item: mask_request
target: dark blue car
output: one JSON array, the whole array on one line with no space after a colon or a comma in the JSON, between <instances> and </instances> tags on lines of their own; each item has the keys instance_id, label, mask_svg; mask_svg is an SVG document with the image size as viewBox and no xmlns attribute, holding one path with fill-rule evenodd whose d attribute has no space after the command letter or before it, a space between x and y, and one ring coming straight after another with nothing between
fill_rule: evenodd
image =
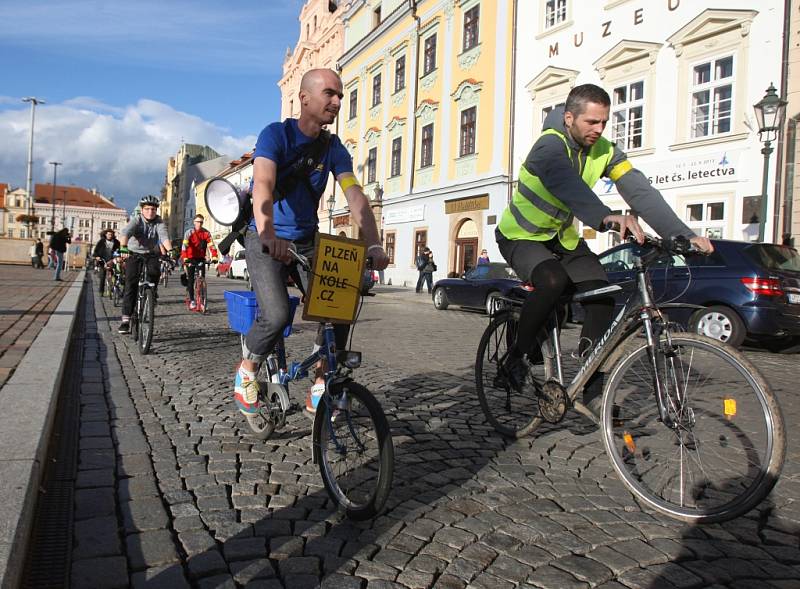
<instances>
[{"instance_id":1,"label":"dark blue car","mask_svg":"<svg viewBox=\"0 0 800 589\"><path fill-rule=\"evenodd\" d=\"M668 309L669 318L691 331L700 333L738 347L746 338L775 345L795 340L800 336L800 257L794 248L780 245L723 240L712 240L716 251L708 256L674 257L651 267L650 276L656 303L685 303L704 306L703 310L690 307ZM633 280L633 244L627 243L613 248L600 255L600 260L612 283L622 283ZM573 318L580 320L583 311L577 305L572 308ZM627 293L616 294L618 309L627 297Z\"/></svg>"},{"instance_id":2,"label":"dark blue car","mask_svg":"<svg viewBox=\"0 0 800 589\"><path fill-rule=\"evenodd\" d=\"M488 312L491 307L493 298L501 295L505 296L516 286L522 284L511 267L504 263L490 263L476 266L468 271L460 278L449 278L438 280L434 285L432 292L434 306L442 311L452 304L466 307L481 308Z\"/></svg>"}]
</instances>

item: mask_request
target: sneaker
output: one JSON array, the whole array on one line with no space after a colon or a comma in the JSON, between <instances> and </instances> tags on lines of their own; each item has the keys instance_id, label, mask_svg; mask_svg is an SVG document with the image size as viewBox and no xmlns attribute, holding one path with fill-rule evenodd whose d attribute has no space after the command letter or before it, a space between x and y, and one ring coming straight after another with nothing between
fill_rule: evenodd
<instances>
[{"instance_id":1,"label":"sneaker","mask_svg":"<svg viewBox=\"0 0 800 589\"><path fill-rule=\"evenodd\" d=\"M253 415L257 413L259 406L258 399L260 390L258 382L254 379L250 379L242 375L241 371L237 369L234 386L234 398L237 406L244 415Z\"/></svg>"},{"instance_id":2,"label":"sneaker","mask_svg":"<svg viewBox=\"0 0 800 589\"><path fill-rule=\"evenodd\" d=\"M306 411L313 415L325 390L325 383L317 383L312 386L307 395L306 400Z\"/></svg>"},{"instance_id":3,"label":"sneaker","mask_svg":"<svg viewBox=\"0 0 800 589\"><path fill-rule=\"evenodd\" d=\"M197 308L197 304L195 301L191 301L189 307L190 310L196 310Z\"/></svg>"},{"instance_id":4,"label":"sneaker","mask_svg":"<svg viewBox=\"0 0 800 589\"><path fill-rule=\"evenodd\" d=\"M130 332L130 325L129 321L122 321L118 329L118 333L123 334L129 334Z\"/></svg>"},{"instance_id":5,"label":"sneaker","mask_svg":"<svg viewBox=\"0 0 800 589\"><path fill-rule=\"evenodd\" d=\"M529 375L529 369L527 361L521 356L515 356L509 355L501 369L505 376L509 385L516 390L522 390Z\"/></svg>"}]
</instances>

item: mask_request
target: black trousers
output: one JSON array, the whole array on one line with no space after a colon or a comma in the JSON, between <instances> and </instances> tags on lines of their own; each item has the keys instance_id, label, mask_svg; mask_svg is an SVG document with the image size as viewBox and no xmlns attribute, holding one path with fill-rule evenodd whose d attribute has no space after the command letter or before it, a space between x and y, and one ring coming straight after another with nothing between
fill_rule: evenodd
<instances>
[{"instance_id":1,"label":"black trousers","mask_svg":"<svg viewBox=\"0 0 800 589\"><path fill-rule=\"evenodd\" d=\"M190 302L191 301L195 301L195 276L205 277L206 264L204 259L187 259L185 264L187 277L187 289Z\"/></svg>"},{"instance_id":2,"label":"black trousers","mask_svg":"<svg viewBox=\"0 0 800 589\"><path fill-rule=\"evenodd\" d=\"M160 278L160 261L158 256L145 256L130 255L125 264L125 283L123 297L122 313L124 317L130 317L133 311L137 293L137 289L142 266L146 263L146 272L149 281L157 286Z\"/></svg>"}]
</instances>

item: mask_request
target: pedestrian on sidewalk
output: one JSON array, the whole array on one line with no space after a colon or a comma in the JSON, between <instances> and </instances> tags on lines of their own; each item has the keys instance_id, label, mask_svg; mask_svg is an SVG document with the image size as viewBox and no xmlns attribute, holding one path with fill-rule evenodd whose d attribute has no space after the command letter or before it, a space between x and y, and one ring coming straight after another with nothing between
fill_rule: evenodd
<instances>
[{"instance_id":1,"label":"pedestrian on sidewalk","mask_svg":"<svg viewBox=\"0 0 800 589\"><path fill-rule=\"evenodd\" d=\"M44 268L43 260L42 260L44 253L44 248L43 243L40 238L37 238L35 246L36 250L37 265L36 266L37 268L42 269Z\"/></svg>"},{"instance_id":2,"label":"pedestrian on sidewalk","mask_svg":"<svg viewBox=\"0 0 800 589\"><path fill-rule=\"evenodd\" d=\"M71 239L67 228L62 228L61 230L53 234L50 241L50 247L53 252L55 267L54 281L61 281L61 275L64 262L64 256L67 250L67 244L71 243Z\"/></svg>"},{"instance_id":3,"label":"pedestrian on sidewalk","mask_svg":"<svg viewBox=\"0 0 800 589\"><path fill-rule=\"evenodd\" d=\"M477 265L482 265L491 263L490 262L490 261L487 250L483 249L485 250L482 250L480 255L477 261Z\"/></svg>"},{"instance_id":4,"label":"pedestrian on sidewalk","mask_svg":"<svg viewBox=\"0 0 800 589\"><path fill-rule=\"evenodd\" d=\"M31 264L33 268L38 268L38 258L36 254L36 243L34 242L29 249L29 254L31 258Z\"/></svg>"},{"instance_id":5,"label":"pedestrian on sidewalk","mask_svg":"<svg viewBox=\"0 0 800 589\"><path fill-rule=\"evenodd\" d=\"M418 281L416 287L416 293L420 293L422 288L423 282L427 284L427 290L430 295L432 288L432 274L438 269L433 259L432 251L426 246L417 257L416 264L419 274Z\"/></svg>"}]
</instances>

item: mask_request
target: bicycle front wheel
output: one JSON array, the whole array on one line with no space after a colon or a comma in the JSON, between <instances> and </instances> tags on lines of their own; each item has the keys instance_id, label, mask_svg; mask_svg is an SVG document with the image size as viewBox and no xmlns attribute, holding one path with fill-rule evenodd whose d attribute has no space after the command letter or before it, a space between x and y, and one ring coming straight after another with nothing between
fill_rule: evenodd
<instances>
[{"instance_id":1,"label":"bicycle front wheel","mask_svg":"<svg viewBox=\"0 0 800 589\"><path fill-rule=\"evenodd\" d=\"M379 403L366 388L354 382L346 382L332 395L324 394L317 408L313 429L314 451L324 485L329 495L346 513L349 518L359 520L371 519L382 510L388 497L393 477L394 451L388 423Z\"/></svg>"},{"instance_id":2,"label":"bicycle front wheel","mask_svg":"<svg viewBox=\"0 0 800 589\"><path fill-rule=\"evenodd\" d=\"M204 278L198 278L196 281L196 301L198 309L201 313L205 313L207 304L207 290L205 280Z\"/></svg>"},{"instance_id":3,"label":"bicycle front wheel","mask_svg":"<svg viewBox=\"0 0 800 589\"><path fill-rule=\"evenodd\" d=\"M753 365L737 350L698 334L676 334L671 337L672 347L662 337L653 360L645 343L633 348L614 368L604 394L601 421L605 446L615 469L628 488L647 505L673 518L694 523L709 523L729 520L749 511L767 495L777 481L785 457L785 436L784 423L778 402L766 382ZM665 406L665 420L661 419L656 404L656 382L660 385Z\"/></svg>"},{"instance_id":4,"label":"bicycle front wheel","mask_svg":"<svg viewBox=\"0 0 800 589\"><path fill-rule=\"evenodd\" d=\"M144 293L141 309L141 316L139 319L139 328L140 332L139 343L140 350L142 354L148 354L151 346L154 327L154 294L151 288L147 288Z\"/></svg>"},{"instance_id":5,"label":"bicycle front wheel","mask_svg":"<svg viewBox=\"0 0 800 589\"><path fill-rule=\"evenodd\" d=\"M510 349L517 339L518 315L513 312L501 312L496 314L485 331L479 343L475 368L475 379L478 398L487 421L502 435L513 438L519 438L530 434L543 422L538 405L538 388L547 380L554 377L554 364L548 341L542 332L537 339L537 346L541 357L533 358L523 387L519 390L513 387L503 369Z\"/></svg>"}]
</instances>

